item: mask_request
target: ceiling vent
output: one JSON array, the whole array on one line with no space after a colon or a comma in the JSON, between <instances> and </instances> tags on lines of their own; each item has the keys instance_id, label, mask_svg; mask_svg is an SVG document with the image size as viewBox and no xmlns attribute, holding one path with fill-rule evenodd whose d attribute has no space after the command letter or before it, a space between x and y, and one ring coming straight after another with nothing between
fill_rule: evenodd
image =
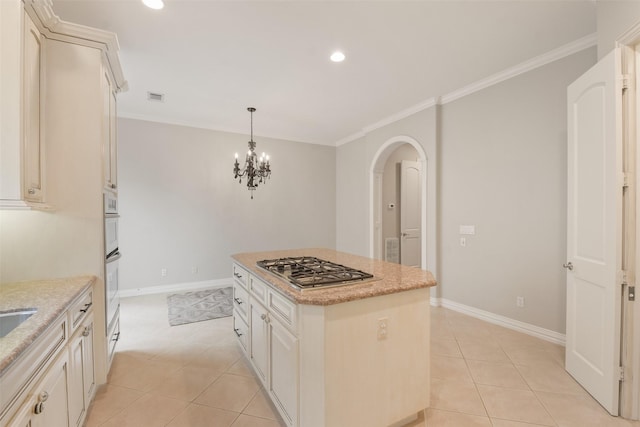
<instances>
[{"instance_id":1,"label":"ceiling vent","mask_svg":"<svg viewBox=\"0 0 640 427\"><path fill-rule=\"evenodd\" d=\"M147 92L147 99L150 101L160 102L164 102L164 94L151 92Z\"/></svg>"}]
</instances>

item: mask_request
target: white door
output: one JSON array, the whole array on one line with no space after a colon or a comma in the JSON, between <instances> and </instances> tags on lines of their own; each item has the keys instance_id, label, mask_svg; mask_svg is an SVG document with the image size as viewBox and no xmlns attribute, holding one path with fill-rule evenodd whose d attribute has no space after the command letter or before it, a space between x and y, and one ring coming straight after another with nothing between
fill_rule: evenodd
<instances>
[{"instance_id":1,"label":"white door","mask_svg":"<svg viewBox=\"0 0 640 427\"><path fill-rule=\"evenodd\" d=\"M421 267L421 195L420 180L421 170L419 162L401 160L400 205L400 218L401 239L400 252L401 264L410 266Z\"/></svg>"},{"instance_id":2,"label":"white door","mask_svg":"<svg viewBox=\"0 0 640 427\"><path fill-rule=\"evenodd\" d=\"M566 370L605 408L613 415L618 415L619 386L621 289L616 277L621 267L622 229L622 173L620 132L616 132L619 117L616 78L617 74L615 56L613 51L568 87L568 196L567 251L567 303Z\"/></svg>"}]
</instances>

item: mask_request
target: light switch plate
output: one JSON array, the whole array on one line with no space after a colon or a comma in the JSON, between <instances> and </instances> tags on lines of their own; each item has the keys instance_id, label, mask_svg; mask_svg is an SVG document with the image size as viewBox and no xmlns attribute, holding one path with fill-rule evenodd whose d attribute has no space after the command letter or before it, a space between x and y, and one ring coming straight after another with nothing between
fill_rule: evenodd
<instances>
[{"instance_id":1,"label":"light switch plate","mask_svg":"<svg viewBox=\"0 0 640 427\"><path fill-rule=\"evenodd\" d=\"M464 235L475 235L475 226L473 225L460 225L459 228L459 234Z\"/></svg>"}]
</instances>

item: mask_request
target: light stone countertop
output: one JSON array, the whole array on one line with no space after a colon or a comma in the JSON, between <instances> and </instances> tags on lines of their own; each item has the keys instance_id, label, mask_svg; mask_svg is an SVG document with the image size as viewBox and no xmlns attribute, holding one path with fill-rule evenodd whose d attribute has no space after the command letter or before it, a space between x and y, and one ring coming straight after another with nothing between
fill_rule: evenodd
<instances>
[{"instance_id":1,"label":"light stone countertop","mask_svg":"<svg viewBox=\"0 0 640 427\"><path fill-rule=\"evenodd\" d=\"M58 318L84 290L93 285L96 280L95 276L82 276L64 279L29 281L6 284L0 284L0 312L15 311L22 309L37 309L36 313L0 340L0 376L2 376L8 367L25 352L28 347Z\"/></svg>"},{"instance_id":2,"label":"light stone countertop","mask_svg":"<svg viewBox=\"0 0 640 427\"><path fill-rule=\"evenodd\" d=\"M298 304L315 305L329 305L416 289L434 286L437 284L431 272L421 269L350 254L329 249L319 248L233 254L232 257L236 262L256 276L267 282L287 297ZM298 256L311 256L361 270L374 275L378 280L335 287L314 289L302 291L296 289L285 281L258 267L255 262L262 260Z\"/></svg>"}]
</instances>

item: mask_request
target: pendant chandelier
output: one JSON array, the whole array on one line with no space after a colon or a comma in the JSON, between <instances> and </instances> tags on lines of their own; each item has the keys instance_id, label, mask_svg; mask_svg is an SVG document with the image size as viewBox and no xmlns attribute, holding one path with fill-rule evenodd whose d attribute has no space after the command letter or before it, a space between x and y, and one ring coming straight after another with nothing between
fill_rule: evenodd
<instances>
[{"instance_id":1,"label":"pendant chandelier","mask_svg":"<svg viewBox=\"0 0 640 427\"><path fill-rule=\"evenodd\" d=\"M243 177L246 177L247 183L247 187L251 192L251 199L253 199L253 191L257 188L260 183L266 183L266 179L270 177L271 173L269 160L269 156L263 153L259 160L255 151L256 143L253 139L253 121L252 116L256 109L252 107L247 108L251 115L251 140L248 142L249 150L246 155L245 162L243 169L239 169L238 157L238 153L235 154L234 174L241 184Z\"/></svg>"}]
</instances>

